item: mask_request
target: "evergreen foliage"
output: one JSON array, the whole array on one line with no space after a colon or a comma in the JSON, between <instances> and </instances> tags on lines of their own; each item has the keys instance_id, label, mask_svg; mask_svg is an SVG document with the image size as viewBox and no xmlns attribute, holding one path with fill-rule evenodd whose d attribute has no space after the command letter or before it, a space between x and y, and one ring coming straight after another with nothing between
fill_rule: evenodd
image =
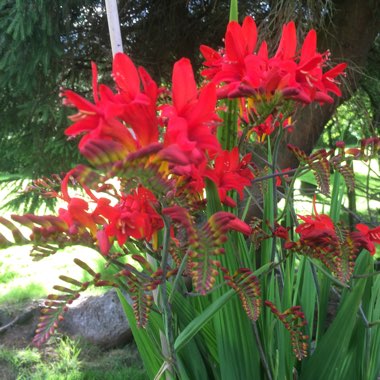
<instances>
[{"instance_id":1,"label":"evergreen foliage","mask_svg":"<svg viewBox=\"0 0 380 380\"><path fill-rule=\"evenodd\" d=\"M88 56L99 56L100 45L86 36L92 25L99 27L103 24L106 29L105 18L99 18L95 1L61 1L53 2L41 0L29 1L3 1L0 6L0 106L2 110L0 144L2 155L0 162L0 171L34 177L44 174L50 174L57 170L66 170L74 162L78 160L74 149L75 145L67 146L63 132L67 124L67 112L61 105L59 94L60 86L68 86L88 90L81 84L83 77L88 80L90 62Z\"/></svg>"}]
</instances>

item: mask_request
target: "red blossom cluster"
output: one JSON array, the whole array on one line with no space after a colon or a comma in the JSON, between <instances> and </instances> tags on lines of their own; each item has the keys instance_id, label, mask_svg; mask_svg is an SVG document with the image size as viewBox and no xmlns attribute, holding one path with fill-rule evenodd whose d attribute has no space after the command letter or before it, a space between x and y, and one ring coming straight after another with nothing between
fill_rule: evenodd
<instances>
[{"instance_id":1,"label":"red blossom cluster","mask_svg":"<svg viewBox=\"0 0 380 380\"><path fill-rule=\"evenodd\" d=\"M296 230L300 237L300 243L303 245L320 249L325 252L330 252L334 250L339 240L334 223L328 215L315 213L315 215L299 216L300 219L304 222L299 225ZM380 226L372 229L363 224L356 224L356 230L349 234L352 241L358 252L364 249L368 250L372 256L374 255L376 250L374 244L380 244Z\"/></svg>"},{"instance_id":2,"label":"red blossom cluster","mask_svg":"<svg viewBox=\"0 0 380 380\"><path fill-rule=\"evenodd\" d=\"M115 56L113 66L113 75L117 89L116 93L104 85L98 85L96 67L93 63L93 104L70 90L62 91L66 104L76 107L79 112L70 117L74 123L64 132L71 137L81 136L78 150L96 166L115 165L128 155L137 154L144 149L156 153L152 160L160 165L162 173L181 184L186 183L189 190L200 195L204 190L206 177L215 182L222 202L231 206L237 205L227 193L235 189L242 198L244 186L249 185L253 176L249 168L251 156L247 155L240 160L238 150L226 151L221 148L216 136L216 127L219 120L215 110L217 101L215 84L211 83L198 90L189 59L181 59L174 65L172 83L172 102L168 104L158 104L159 88L144 69L135 67L131 60L125 55L120 53ZM115 237L119 244L124 244L128 238L151 240L152 236L163 227L163 220L156 210L158 202L153 193L142 186L128 194L119 193L119 202L111 205L110 199L98 198L92 193L87 191L90 201L68 196L67 183L75 170L68 173L63 183L62 197L68 204L67 209L60 209L60 216L74 232L79 228L88 228L97 239L102 252L106 253L110 246L110 241ZM104 227L98 232L97 225Z\"/></svg>"},{"instance_id":3,"label":"red blossom cluster","mask_svg":"<svg viewBox=\"0 0 380 380\"><path fill-rule=\"evenodd\" d=\"M341 75L346 67L345 63L340 64L329 70L323 70L328 64L329 52L319 53L317 49L317 38L315 30L311 30L306 37L301 48L297 51L297 41L296 30L294 21L284 25L278 49L272 57L269 56L267 44L264 40L255 53L258 36L257 28L253 19L247 16L241 26L236 22L229 22L225 36L225 47L219 51L203 45L201 51L205 59L206 68L202 73L206 78L219 85L217 93L219 98L249 97L266 100L276 94L286 99L293 99L303 103L308 103L315 101L322 103L334 101L330 94L342 95L335 77Z\"/></svg>"},{"instance_id":4,"label":"red blossom cluster","mask_svg":"<svg viewBox=\"0 0 380 380\"><path fill-rule=\"evenodd\" d=\"M150 165L155 165L162 181L173 184L164 203L152 191L140 184L134 188L126 190L121 186L111 197L97 196L84 183L80 183L88 198L72 197L68 195L68 182L79 170L73 168L62 182L62 199L67 202L67 207L59 210L59 218L65 222L70 233L77 233L87 229L97 241L102 253L107 254L114 240L122 245L130 238L151 241L164 226L163 214L175 204L175 198L186 192L198 199L203 199L206 179L213 181L224 204L233 207L237 205L230 192L235 190L241 199L244 194L244 188L250 185L254 177L250 168L251 154L241 157L237 146L230 151L222 149L216 136L219 120L216 110L217 98L230 97L250 98L247 103L259 118L259 110L252 104L259 99L267 100L274 96L306 103L314 101L331 103L330 93L341 94L334 78L342 73L346 65L342 64L324 72L328 59L328 53L321 54L316 51L316 31L309 32L299 52L297 46L295 26L292 22L284 26L280 43L276 53L269 58L267 46L264 41L256 53L257 30L252 17L247 17L241 26L236 22L229 22L225 38L225 48L218 52L206 46L200 48L206 60L203 75L210 81L198 90L190 60L183 58L174 64L171 91L160 88L143 68L137 68L127 55L119 53L114 56L112 73L116 86L116 92L107 86L98 83L96 65L92 63L93 81L93 103L69 90L62 91L62 95L66 104L77 108L78 112L69 118L74 122L65 132L71 139L80 135L79 150L96 168L109 173L125 164L126 157L138 159L145 156L142 169ZM336 238L333 222L326 215L300 217L305 222L296 229L301 240L308 244L327 244ZM271 114L253 129L262 140L280 125L285 128L291 126L290 119L279 112L275 118ZM373 242L379 242L378 230L367 230L360 224L352 236L358 246L374 251ZM171 94L171 102L164 102L159 98L162 92Z\"/></svg>"}]
</instances>

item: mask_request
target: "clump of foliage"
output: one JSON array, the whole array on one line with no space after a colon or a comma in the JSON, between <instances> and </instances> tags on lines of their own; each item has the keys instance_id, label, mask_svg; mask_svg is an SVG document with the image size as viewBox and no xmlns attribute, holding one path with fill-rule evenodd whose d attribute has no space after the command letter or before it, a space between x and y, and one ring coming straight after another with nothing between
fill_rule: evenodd
<instances>
[{"instance_id":1,"label":"clump of foliage","mask_svg":"<svg viewBox=\"0 0 380 380\"><path fill-rule=\"evenodd\" d=\"M160 88L143 67L136 68L129 56L119 53L114 57L112 74L117 90L98 82L97 66L92 64L93 103L69 89L62 92L65 104L78 110L70 118L74 123L64 132L71 137L80 136L79 151L89 164L76 166L65 175L58 190L47 184L38 188L40 192L58 197L67 204L54 215L37 216L32 214L12 217L13 221L29 228L32 234L26 239L14 223L2 218L0 222L12 232L16 244L33 243L32 255L37 259L53 254L62 247L79 244L95 248L117 272L109 275L97 272L83 260L75 259L75 263L89 274L89 280L83 281L66 276L60 277L64 284L54 287L61 293L49 296L33 342L43 344L55 330L69 304L91 285L116 287L150 378L211 379L292 379L295 375L307 379L337 379L353 373L359 378L375 379L380 365L367 359L380 354L379 305L379 277L375 275L372 257L380 240L380 228L358 223L351 229L339 221L342 193L340 184L344 181L349 189L356 187L351 165L352 161L376 157L380 146L379 137L364 139L359 147L347 148L342 141L329 151L321 149L309 155L296 146L288 146L300 163L299 169L282 171L277 166L278 151L285 135L294 129L292 118L297 107L315 102L322 104L334 102L332 96L340 96L339 80L347 66L343 63L328 69L329 55L316 50L316 30L309 31L302 45L298 48L295 22L285 23L277 49L273 54L265 41L258 43L257 25L250 16L239 25L234 6L225 36L225 46L218 50L202 45L204 83L198 88L190 61L184 57L174 64L171 88ZM314 173L321 193L331 193L330 215L317 212L316 205L308 215L295 215L292 196L294 182L298 175L309 170ZM261 203L249 192L253 183L263 201L261 218L244 219L252 202ZM334 323L326 327L326 315L331 290L341 299ZM256 148L266 152L266 158L259 162L254 161ZM277 204L281 192L285 198L285 209L278 213ZM332 186L329 179L331 170L335 173ZM236 206L244 199L246 204L242 209ZM131 303L126 302L125 293L131 297ZM2 238L4 246L12 243Z\"/></svg>"}]
</instances>

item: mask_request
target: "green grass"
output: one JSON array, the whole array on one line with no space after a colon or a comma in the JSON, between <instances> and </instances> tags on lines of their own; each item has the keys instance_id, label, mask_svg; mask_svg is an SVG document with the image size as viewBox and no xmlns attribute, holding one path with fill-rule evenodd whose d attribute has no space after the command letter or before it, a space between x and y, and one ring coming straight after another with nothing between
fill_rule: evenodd
<instances>
[{"instance_id":1,"label":"green grass","mask_svg":"<svg viewBox=\"0 0 380 380\"><path fill-rule=\"evenodd\" d=\"M0 294L0 304L6 302L10 304L20 303L29 300L42 298L46 292L44 286L38 283L30 283L23 285L16 286L12 283L5 287L5 293Z\"/></svg>"},{"instance_id":2,"label":"green grass","mask_svg":"<svg viewBox=\"0 0 380 380\"><path fill-rule=\"evenodd\" d=\"M82 281L88 280L89 275L79 267L73 263L74 258L79 258L87 263L97 272L102 272L104 268L104 261L97 252L88 248L79 246L68 248L42 260L38 261L33 261L29 254L32 246L16 246L0 250L0 304L5 302L13 304L23 301L44 298L51 293L56 293L52 286L63 283L59 279L59 275L66 275ZM106 290L102 288L90 288L88 294L100 294Z\"/></svg>"},{"instance_id":3,"label":"green grass","mask_svg":"<svg viewBox=\"0 0 380 380\"><path fill-rule=\"evenodd\" d=\"M40 351L34 348L28 348L21 350L11 350L0 346L0 379L5 380L15 379L20 380L120 380L128 379L131 380L143 380L147 379L145 372L142 367L135 345L131 344L122 349L115 350L104 352L96 348L74 340L56 338L54 343L49 346L55 350Z\"/></svg>"}]
</instances>

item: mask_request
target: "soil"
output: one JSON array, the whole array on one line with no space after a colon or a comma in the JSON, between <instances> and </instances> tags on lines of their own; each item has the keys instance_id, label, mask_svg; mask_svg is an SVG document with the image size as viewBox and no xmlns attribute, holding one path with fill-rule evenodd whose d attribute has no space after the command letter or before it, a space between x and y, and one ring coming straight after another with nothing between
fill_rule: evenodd
<instances>
[{"instance_id":1,"label":"soil","mask_svg":"<svg viewBox=\"0 0 380 380\"><path fill-rule=\"evenodd\" d=\"M30 346L33 339L35 330L37 326L40 313L40 309L42 305L42 302L37 301L34 301L15 306L9 305L1 305L0 316L0 344L4 347L14 349L21 349Z\"/></svg>"}]
</instances>

